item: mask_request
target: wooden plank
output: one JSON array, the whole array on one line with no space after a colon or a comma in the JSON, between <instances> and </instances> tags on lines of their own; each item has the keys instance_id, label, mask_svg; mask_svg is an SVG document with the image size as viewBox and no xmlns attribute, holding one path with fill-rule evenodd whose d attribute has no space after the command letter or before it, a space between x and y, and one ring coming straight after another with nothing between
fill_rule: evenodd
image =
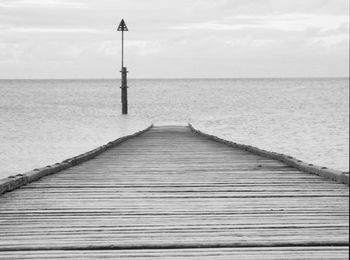
<instances>
[{"instance_id":1,"label":"wooden plank","mask_svg":"<svg viewBox=\"0 0 350 260\"><path fill-rule=\"evenodd\" d=\"M0 259L5 260L15 259L24 260L28 260L33 259L37 260L44 259L81 259L85 260L98 259L154 259L177 260L177 259L196 260L235 260L266 260L283 259L288 260L313 259L317 260L324 259L347 259L349 252L348 247L288 247L281 247L279 248L231 248L209 249L195 249L165 250L99 250L67 251L33 251L11 252L4 252L0 255Z\"/></svg>"},{"instance_id":2,"label":"wooden plank","mask_svg":"<svg viewBox=\"0 0 350 260\"><path fill-rule=\"evenodd\" d=\"M240 149L235 149L195 134L185 127L155 127L149 131L124 142L89 161L24 186L20 189L4 194L0 197L0 259L67 259L130 258L139 257L146 259L157 257L167 259L280 259L343 259L348 255L349 233L349 187L318 176L306 174L281 162L259 156Z\"/></svg>"}]
</instances>

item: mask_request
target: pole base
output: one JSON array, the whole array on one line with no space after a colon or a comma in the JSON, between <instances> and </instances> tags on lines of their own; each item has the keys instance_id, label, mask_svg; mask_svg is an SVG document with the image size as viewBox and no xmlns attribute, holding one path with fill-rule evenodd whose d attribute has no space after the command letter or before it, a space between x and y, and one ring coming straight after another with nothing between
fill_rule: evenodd
<instances>
[{"instance_id":1,"label":"pole base","mask_svg":"<svg viewBox=\"0 0 350 260\"><path fill-rule=\"evenodd\" d=\"M121 83L121 94L122 110L122 114L124 115L128 114L128 106L127 89L127 69L126 67L122 67L122 72L121 70L122 76Z\"/></svg>"}]
</instances>

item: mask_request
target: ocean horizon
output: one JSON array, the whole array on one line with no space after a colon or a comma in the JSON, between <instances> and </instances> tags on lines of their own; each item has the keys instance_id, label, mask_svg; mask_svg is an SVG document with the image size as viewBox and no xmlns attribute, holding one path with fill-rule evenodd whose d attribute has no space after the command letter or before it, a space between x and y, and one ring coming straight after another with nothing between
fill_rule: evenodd
<instances>
[{"instance_id":1,"label":"ocean horizon","mask_svg":"<svg viewBox=\"0 0 350 260\"><path fill-rule=\"evenodd\" d=\"M163 77L165 78L159 77L154 77L146 78L142 77L138 78L128 78L128 80L255 80L259 79L266 80L281 79L290 80L295 79L293 80L298 80L306 79L304 80L327 79L349 79L349 76L329 76L321 77L317 76L313 77L305 77L302 76L298 77ZM92 78L86 77L82 78L76 77L68 78L70 77L46 78L28 78L24 77L22 78L0 78L0 80L6 81L13 80L115 80L120 81L120 77L90 77Z\"/></svg>"}]
</instances>

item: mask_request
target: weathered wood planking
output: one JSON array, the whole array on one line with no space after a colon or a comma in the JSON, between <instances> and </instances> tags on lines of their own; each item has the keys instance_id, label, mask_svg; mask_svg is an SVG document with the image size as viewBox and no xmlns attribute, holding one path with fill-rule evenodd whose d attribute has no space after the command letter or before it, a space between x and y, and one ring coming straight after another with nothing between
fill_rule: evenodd
<instances>
[{"instance_id":1,"label":"weathered wood planking","mask_svg":"<svg viewBox=\"0 0 350 260\"><path fill-rule=\"evenodd\" d=\"M154 258L169 259L348 259L349 217L348 203L349 187L318 176L306 174L280 162L255 155L243 150L235 149L195 134L186 127L155 127L148 132L129 140L89 161L26 185L19 189L0 196L0 259L128 259L135 258L150 259Z\"/></svg>"},{"instance_id":2,"label":"weathered wood planking","mask_svg":"<svg viewBox=\"0 0 350 260\"><path fill-rule=\"evenodd\" d=\"M331 259L346 259L348 252L347 247L297 247L285 247L275 248L257 247L255 248L230 248L208 249L175 249L163 250L95 250L73 251L31 251L9 252L2 252L0 259L16 259L20 260L29 259L73 259L80 260L103 259L143 259L147 260L154 259L161 259L176 260L180 259L191 260L241 260L249 260L253 259L268 260L280 259L287 260L306 259L310 260Z\"/></svg>"},{"instance_id":3,"label":"weathered wood planking","mask_svg":"<svg viewBox=\"0 0 350 260\"><path fill-rule=\"evenodd\" d=\"M347 184L349 187L349 172L343 172L325 167L315 165L306 163L291 156L279 153L268 151L249 145L240 144L220 138L216 136L205 133L199 130L194 128L190 123L189 125L190 129L195 132L201 135L213 140L227 145L236 149L240 149L248 151L254 154L275 160L280 161L288 165L307 173L313 174L324 177L328 179L333 180L339 183Z\"/></svg>"}]
</instances>

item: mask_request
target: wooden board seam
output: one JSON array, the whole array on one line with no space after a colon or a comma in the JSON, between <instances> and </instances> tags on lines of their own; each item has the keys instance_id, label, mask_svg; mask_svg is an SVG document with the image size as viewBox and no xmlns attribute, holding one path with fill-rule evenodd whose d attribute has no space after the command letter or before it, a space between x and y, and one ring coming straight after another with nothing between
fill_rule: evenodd
<instances>
[{"instance_id":1,"label":"wooden board seam","mask_svg":"<svg viewBox=\"0 0 350 260\"><path fill-rule=\"evenodd\" d=\"M350 245L346 242L340 241L333 241L332 243L324 242L289 243L279 242L281 243L253 243L249 244L237 243L200 243L202 244L195 243L173 244L151 244L117 245L112 245L114 244L103 246L94 245L88 246L52 246L42 247L44 246L33 247L19 246L14 248L10 247L8 248L4 247L0 249L0 252L21 251L47 251L68 250L72 251L83 250L160 250L169 249L167 250L176 249L196 249L200 248L205 249L230 248L272 248L295 247L345 247Z\"/></svg>"}]
</instances>

